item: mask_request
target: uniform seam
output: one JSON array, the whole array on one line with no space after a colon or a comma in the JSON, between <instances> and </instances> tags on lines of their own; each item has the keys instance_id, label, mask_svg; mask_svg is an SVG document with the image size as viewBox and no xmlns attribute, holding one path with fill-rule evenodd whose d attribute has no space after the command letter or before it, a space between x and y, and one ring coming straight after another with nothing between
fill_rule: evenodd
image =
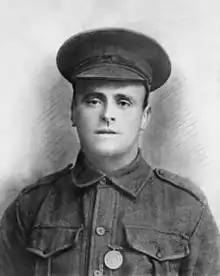
<instances>
[{"instance_id":1,"label":"uniform seam","mask_svg":"<svg viewBox=\"0 0 220 276\"><path fill-rule=\"evenodd\" d=\"M203 209L199 218L197 222L191 235L190 240L192 239L195 234L196 236L196 234L199 229L199 228L203 221L202 221L204 218L206 210L207 211L209 211L208 207L209 209L208 205L204 205L203 208ZM212 259L212 262L210 262L210 266L209 269L211 270L205 272L209 274L205 274L208 275L209 275L210 272L213 268L214 261ZM214 251L215 249L215 248L211 248L213 249L212 253L212 255Z\"/></svg>"},{"instance_id":2,"label":"uniform seam","mask_svg":"<svg viewBox=\"0 0 220 276\"><path fill-rule=\"evenodd\" d=\"M204 217L205 211L207 207L206 205L203 205L201 213L198 219L192 232L189 240L191 240L191 239L194 235L194 233L195 235L197 231L199 227L199 226L202 222L202 220Z\"/></svg>"}]
</instances>

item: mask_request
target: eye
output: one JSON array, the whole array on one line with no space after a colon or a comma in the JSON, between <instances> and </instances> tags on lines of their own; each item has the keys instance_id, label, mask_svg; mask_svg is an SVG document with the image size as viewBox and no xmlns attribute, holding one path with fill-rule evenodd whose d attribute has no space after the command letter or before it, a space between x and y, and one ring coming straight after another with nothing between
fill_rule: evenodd
<instances>
[{"instance_id":1,"label":"eye","mask_svg":"<svg viewBox=\"0 0 220 276\"><path fill-rule=\"evenodd\" d=\"M101 104L101 103L100 99L96 98L89 98L85 100L85 103L89 106L96 106L100 104Z\"/></svg>"},{"instance_id":2,"label":"eye","mask_svg":"<svg viewBox=\"0 0 220 276\"><path fill-rule=\"evenodd\" d=\"M128 107L131 106L131 102L127 100L121 100L118 102L118 106L119 105L124 108L124 107Z\"/></svg>"}]
</instances>

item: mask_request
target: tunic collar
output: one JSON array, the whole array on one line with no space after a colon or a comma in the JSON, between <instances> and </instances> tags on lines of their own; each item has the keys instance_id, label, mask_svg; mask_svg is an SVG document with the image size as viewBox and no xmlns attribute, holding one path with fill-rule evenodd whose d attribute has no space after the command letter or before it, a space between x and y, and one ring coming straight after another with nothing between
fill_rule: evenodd
<instances>
[{"instance_id":1,"label":"tunic collar","mask_svg":"<svg viewBox=\"0 0 220 276\"><path fill-rule=\"evenodd\" d=\"M152 175L152 170L151 168L142 157L140 149L139 149L138 153L135 159L128 165L120 169L108 174L105 174L96 169L88 160L85 155L81 150L77 157L75 165L71 173L72 178L73 182L77 187L81 188L85 188L92 185L102 182L103 179L107 179L107 185L110 184L117 186L120 189L134 197L136 197L147 183Z\"/></svg>"}]
</instances>

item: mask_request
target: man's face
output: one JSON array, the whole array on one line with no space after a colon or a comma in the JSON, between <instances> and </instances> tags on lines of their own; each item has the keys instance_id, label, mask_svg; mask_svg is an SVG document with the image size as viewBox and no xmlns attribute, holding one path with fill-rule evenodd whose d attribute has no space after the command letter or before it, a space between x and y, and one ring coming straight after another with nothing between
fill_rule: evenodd
<instances>
[{"instance_id":1,"label":"man's face","mask_svg":"<svg viewBox=\"0 0 220 276\"><path fill-rule=\"evenodd\" d=\"M82 149L88 153L91 153L100 156L116 156L131 151L134 147L138 148L138 140L140 131L146 128L149 117L148 107L142 109L146 91L144 85L139 83L135 84L124 82L93 80L82 80L76 82L76 94L72 112L72 117L73 125L76 126Z\"/></svg>"}]
</instances>

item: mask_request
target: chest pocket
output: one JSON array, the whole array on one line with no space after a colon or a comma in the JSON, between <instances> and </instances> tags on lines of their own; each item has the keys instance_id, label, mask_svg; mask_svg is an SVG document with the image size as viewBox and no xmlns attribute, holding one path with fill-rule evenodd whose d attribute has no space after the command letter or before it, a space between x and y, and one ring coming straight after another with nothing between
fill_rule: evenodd
<instances>
[{"instance_id":1,"label":"chest pocket","mask_svg":"<svg viewBox=\"0 0 220 276\"><path fill-rule=\"evenodd\" d=\"M187 237L183 236L179 233L177 233L166 231L161 231L157 229L153 229L152 227L144 226L137 225L125 224L124 230L125 228L126 247L127 249L125 253L126 261L134 264L133 271L136 271L136 274L131 275L143 275L141 274L147 271L150 275L179 275L178 273L180 268L181 260L186 257L189 253L188 241Z\"/></svg>"},{"instance_id":2,"label":"chest pocket","mask_svg":"<svg viewBox=\"0 0 220 276\"><path fill-rule=\"evenodd\" d=\"M38 228L34 228L31 234L26 250L27 250L36 256L35 274L36 276L67 275L76 271L76 274L79 267L80 243L79 241L81 232L83 231L83 227L73 228L51 227L40 227ZM74 267L71 265L74 264Z\"/></svg>"}]
</instances>

